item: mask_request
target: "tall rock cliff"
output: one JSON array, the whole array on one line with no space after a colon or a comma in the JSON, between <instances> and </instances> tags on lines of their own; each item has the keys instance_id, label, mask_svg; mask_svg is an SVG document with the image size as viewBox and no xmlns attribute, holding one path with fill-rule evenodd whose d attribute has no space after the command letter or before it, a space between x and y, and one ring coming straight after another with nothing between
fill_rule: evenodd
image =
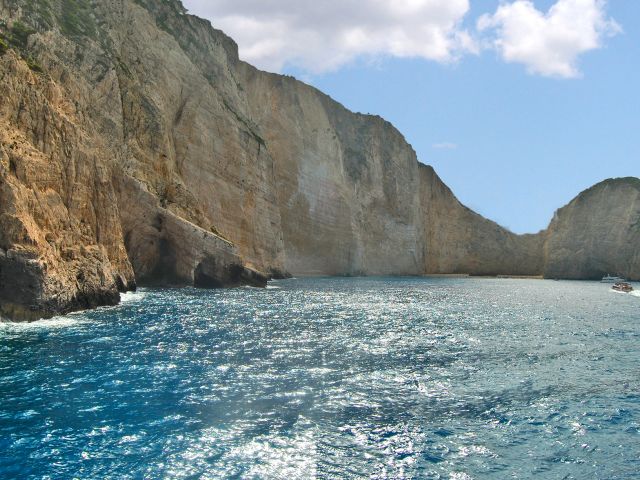
<instances>
[{"instance_id":1,"label":"tall rock cliff","mask_svg":"<svg viewBox=\"0 0 640 480\"><path fill-rule=\"evenodd\" d=\"M516 235L470 210L459 202L448 187L440 180L431 167L422 167L421 183L423 195L422 208L426 215L427 227L424 242L427 273L453 273L477 275L521 275L536 276L541 275L543 267L542 251L545 238L545 232L535 235Z\"/></svg>"},{"instance_id":2,"label":"tall rock cliff","mask_svg":"<svg viewBox=\"0 0 640 480\"><path fill-rule=\"evenodd\" d=\"M455 273L583 275L586 270L570 270L563 262L571 246L570 219L552 226L549 234L517 236L463 207L430 167L418 163L415 152L394 127L379 117L352 113L317 90L290 77L264 73L239 60L235 43L207 22L187 14L178 0L0 0L0 315L24 320L118 301L118 292L136 287L136 282L214 287L247 284L264 285L268 277L292 274L325 275ZM639 258L629 260L632 273ZM616 197L623 203L628 190Z\"/></svg>"},{"instance_id":3,"label":"tall rock cliff","mask_svg":"<svg viewBox=\"0 0 640 480\"><path fill-rule=\"evenodd\" d=\"M600 279L606 273L620 275L633 280L640 280L640 178L621 178L604 181L583 192L565 207L557 211L550 225L545 246L545 260L544 275L549 278L590 279Z\"/></svg>"}]
</instances>

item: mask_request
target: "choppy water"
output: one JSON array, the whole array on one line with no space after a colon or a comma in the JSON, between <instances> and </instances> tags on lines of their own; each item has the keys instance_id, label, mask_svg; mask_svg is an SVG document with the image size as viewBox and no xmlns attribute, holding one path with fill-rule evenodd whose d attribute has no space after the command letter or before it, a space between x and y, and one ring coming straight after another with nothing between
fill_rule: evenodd
<instances>
[{"instance_id":1,"label":"choppy water","mask_svg":"<svg viewBox=\"0 0 640 480\"><path fill-rule=\"evenodd\" d=\"M128 295L122 306L26 325L0 324L0 478L424 478L465 479L524 478L567 479L632 479L640 476L640 297L609 292L609 286L594 283L512 280L432 279L318 279L277 282L269 290L243 289L230 291L150 290Z\"/></svg>"}]
</instances>

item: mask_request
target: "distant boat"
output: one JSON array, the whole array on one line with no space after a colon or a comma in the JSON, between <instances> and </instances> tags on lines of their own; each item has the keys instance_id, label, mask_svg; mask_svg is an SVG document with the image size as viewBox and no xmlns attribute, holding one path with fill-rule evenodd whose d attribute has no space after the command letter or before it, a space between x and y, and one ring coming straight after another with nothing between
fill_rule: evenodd
<instances>
[{"instance_id":1,"label":"distant boat","mask_svg":"<svg viewBox=\"0 0 640 480\"><path fill-rule=\"evenodd\" d=\"M606 275L606 276L602 278L601 283L614 283L623 282L626 280L623 278L618 276L614 276Z\"/></svg>"},{"instance_id":2,"label":"distant boat","mask_svg":"<svg viewBox=\"0 0 640 480\"><path fill-rule=\"evenodd\" d=\"M612 287L613 290L620 292L629 293L633 291L634 290L632 286L628 283L624 282L616 282Z\"/></svg>"}]
</instances>

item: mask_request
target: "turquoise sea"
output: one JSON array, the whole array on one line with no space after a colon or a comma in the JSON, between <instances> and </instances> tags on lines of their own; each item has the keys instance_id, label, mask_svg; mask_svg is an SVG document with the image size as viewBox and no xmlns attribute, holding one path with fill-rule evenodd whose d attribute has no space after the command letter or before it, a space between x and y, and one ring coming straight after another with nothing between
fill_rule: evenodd
<instances>
[{"instance_id":1,"label":"turquoise sea","mask_svg":"<svg viewBox=\"0 0 640 480\"><path fill-rule=\"evenodd\" d=\"M235 290L147 289L125 295L123 305L29 324L0 324L0 479L208 479L221 478L274 479L411 478L456 479L640 479L640 296L615 293L601 283L492 279L414 278L325 279L274 281L267 290L244 288Z\"/></svg>"}]
</instances>

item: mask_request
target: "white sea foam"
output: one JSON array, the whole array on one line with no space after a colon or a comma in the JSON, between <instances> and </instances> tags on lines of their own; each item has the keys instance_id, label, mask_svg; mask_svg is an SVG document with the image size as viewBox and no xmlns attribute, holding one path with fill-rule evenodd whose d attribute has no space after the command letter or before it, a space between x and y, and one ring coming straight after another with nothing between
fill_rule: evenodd
<instances>
[{"instance_id":1,"label":"white sea foam","mask_svg":"<svg viewBox=\"0 0 640 480\"><path fill-rule=\"evenodd\" d=\"M46 330L68 328L88 323L89 319L85 315L86 311L81 311L62 316L58 316L48 319L43 319L32 322L14 322L0 317L0 332L15 331ZM136 292L120 293L121 303L128 303L142 300L145 296L145 292L140 290ZM98 310L113 308L114 307L100 307Z\"/></svg>"},{"instance_id":2,"label":"white sea foam","mask_svg":"<svg viewBox=\"0 0 640 480\"><path fill-rule=\"evenodd\" d=\"M610 292L616 294L625 295L629 295L637 297L640 297L640 290L635 290L631 292L624 292L618 291L611 289Z\"/></svg>"},{"instance_id":3,"label":"white sea foam","mask_svg":"<svg viewBox=\"0 0 640 480\"><path fill-rule=\"evenodd\" d=\"M18 331L41 330L45 330L66 328L83 324L89 322L86 318L77 314L75 315L61 316L48 319L43 319L32 322L22 322L0 321L0 332L5 331Z\"/></svg>"},{"instance_id":4,"label":"white sea foam","mask_svg":"<svg viewBox=\"0 0 640 480\"><path fill-rule=\"evenodd\" d=\"M141 300L145 297L146 293L142 290L139 290L135 292L131 292L121 293L120 295L120 299L121 303L128 303Z\"/></svg>"}]
</instances>

